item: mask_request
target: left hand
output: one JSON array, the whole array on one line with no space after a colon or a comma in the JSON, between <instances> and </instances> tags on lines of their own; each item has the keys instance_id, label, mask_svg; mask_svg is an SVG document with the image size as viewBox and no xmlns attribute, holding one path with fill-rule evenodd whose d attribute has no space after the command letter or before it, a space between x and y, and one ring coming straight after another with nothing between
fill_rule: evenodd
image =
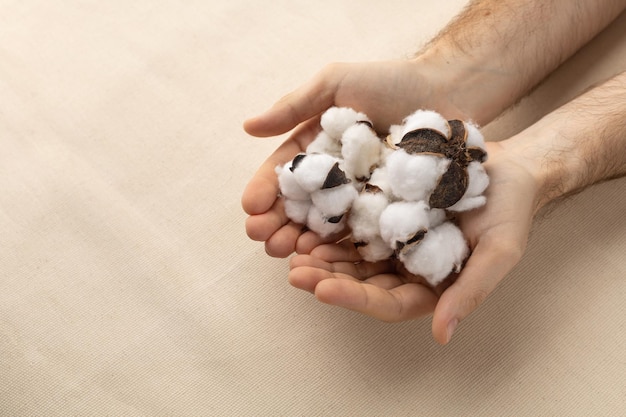
<instances>
[{"instance_id":1,"label":"left hand","mask_svg":"<svg viewBox=\"0 0 626 417\"><path fill-rule=\"evenodd\" d=\"M486 192L487 204L479 209L458 214L459 225L470 246L471 254L464 268L458 276L450 278L435 288L429 287L421 278L409 273L396 261L391 260L372 263L363 261L350 241L345 240L338 243L318 245L309 254L293 256L290 266L289 282L296 287L314 293L318 300L362 313L384 321L395 322L412 319L433 313L432 331L435 340L442 344L448 343L458 323L476 309L520 260L525 249L529 232L537 206L538 182L528 167L517 162L519 158L500 143L488 143L489 160L484 165L490 177L490 184Z\"/></svg>"}]
</instances>

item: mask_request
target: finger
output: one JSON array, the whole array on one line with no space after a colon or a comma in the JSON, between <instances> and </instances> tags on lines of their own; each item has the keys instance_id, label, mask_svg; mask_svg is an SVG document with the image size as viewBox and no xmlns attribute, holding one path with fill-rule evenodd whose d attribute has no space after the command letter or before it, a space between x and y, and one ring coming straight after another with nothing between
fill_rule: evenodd
<instances>
[{"instance_id":1,"label":"finger","mask_svg":"<svg viewBox=\"0 0 626 417\"><path fill-rule=\"evenodd\" d=\"M357 262L362 261L362 257L358 252L354 245L351 241L347 239L335 244L325 244L317 246L310 252L312 256L322 259L327 262L347 261L352 262Z\"/></svg>"},{"instance_id":2,"label":"finger","mask_svg":"<svg viewBox=\"0 0 626 417\"><path fill-rule=\"evenodd\" d=\"M337 88L336 74L331 71L323 70L312 79L297 89L283 97L268 110L260 115L249 119L244 122L244 129L251 135L262 137L278 135L287 132L299 124L319 114L333 105L334 96Z\"/></svg>"},{"instance_id":3,"label":"finger","mask_svg":"<svg viewBox=\"0 0 626 417\"><path fill-rule=\"evenodd\" d=\"M312 231L308 231L302 234L299 238L296 245L296 253L303 254L310 254L319 246L336 242L342 239L347 235L348 231L344 229L340 232L332 234L328 236L322 237L318 234ZM354 260L360 260L360 257Z\"/></svg>"},{"instance_id":4,"label":"finger","mask_svg":"<svg viewBox=\"0 0 626 417\"><path fill-rule=\"evenodd\" d=\"M382 274L386 274L390 272L392 266L390 262L378 262L374 263L366 262L327 262L310 255L297 255L290 259L290 267L291 271L302 268L303 269L293 275L296 276L316 273L312 269L324 270L331 273L316 274L317 276L327 278L334 278L339 277L343 279L366 280L371 283L382 282L386 282L385 287L389 286L386 280L375 280L376 277Z\"/></svg>"},{"instance_id":5,"label":"finger","mask_svg":"<svg viewBox=\"0 0 626 417\"><path fill-rule=\"evenodd\" d=\"M289 222L273 234L265 243L265 249L267 254L273 257L282 258L288 257L290 255L295 251L295 244L302 230L302 226L291 222Z\"/></svg>"},{"instance_id":6,"label":"finger","mask_svg":"<svg viewBox=\"0 0 626 417\"><path fill-rule=\"evenodd\" d=\"M386 322L396 322L408 320L423 316L431 313L437 303L437 296L428 288L422 285L410 283L401 285L389 290L368 283L358 282L342 279L326 279L318 283L315 289L315 295L321 302L338 306L362 313Z\"/></svg>"},{"instance_id":7,"label":"finger","mask_svg":"<svg viewBox=\"0 0 626 417\"><path fill-rule=\"evenodd\" d=\"M436 341L442 344L448 343L458 324L481 304L503 278L521 258L524 249L518 243L485 237L479 242L457 280L448 288L442 294L434 312L432 326L433 335Z\"/></svg>"},{"instance_id":8,"label":"finger","mask_svg":"<svg viewBox=\"0 0 626 417\"><path fill-rule=\"evenodd\" d=\"M308 123L301 125L286 141L282 143L266 161L261 166L257 171L246 187L242 196L241 204L245 212L251 215L260 214L264 213L273 206L279 193L278 179L275 170L276 166L284 164L292 159L297 154L304 151L306 147L313 139L317 132L319 123L313 120Z\"/></svg>"},{"instance_id":9,"label":"finger","mask_svg":"<svg viewBox=\"0 0 626 417\"><path fill-rule=\"evenodd\" d=\"M271 209L261 214L251 215L246 219L245 225L247 234L252 240L259 241L266 241L282 227L289 223L290 219L286 216L284 208L284 200L280 199L276 199Z\"/></svg>"}]
</instances>

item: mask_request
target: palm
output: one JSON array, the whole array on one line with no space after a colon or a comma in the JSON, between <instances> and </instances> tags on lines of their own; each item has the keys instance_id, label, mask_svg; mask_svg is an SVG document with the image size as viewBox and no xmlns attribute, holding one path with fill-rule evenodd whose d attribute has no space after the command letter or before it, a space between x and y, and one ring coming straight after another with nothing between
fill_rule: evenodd
<instances>
[{"instance_id":1,"label":"palm","mask_svg":"<svg viewBox=\"0 0 626 417\"><path fill-rule=\"evenodd\" d=\"M459 223L473 251L465 269L452 284L451 279L436 288L430 288L421 278L409 273L394 260L375 263L362 262L357 252L349 241L317 246L309 255L300 255L293 258L291 264L290 282L297 287L314 293L321 301L358 311L386 321L398 321L407 320L430 313L437 307L440 295L445 301L448 293L463 293L463 287L475 284L475 277L483 277L487 269L495 269L503 272L497 276L500 280L518 260L524 247L533 213L533 182L524 169L514 164L498 144L488 144L492 155L487 167L492 181L487 193L488 203L483 208L459 215ZM493 259L504 252L510 255Z\"/></svg>"},{"instance_id":2,"label":"palm","mask_svg":"<svg viewBox=\"0 0 626 417\"><path fill-rule=\"evenodd\" d=\"M333 105L351 107L367 114L381 132L386 131L391 123L399 123L403 117L420 107L426 107L438 110L444 114L454 114L456 110L450 105L426 94L428 84L411 61L392 61L380 63L360 64L334 64L327 67L306 85L286 96L264 115L246 122L245 129L256 136L268 136L283 133L300 124L288 140L279 147L262 166L250 182L243 195L242 204L249 216L246 226L248 234L252 239L266 242L266 252L273 256L285 257L294 252L307 253L321 244L336 240L337 236L322 241L314 232L302 233L302 226L290 222L285 215L281 200L277 199L278 187L274 167L290 160L313 140L319 129L319 114Z\"/></svg>"}]
</instances>

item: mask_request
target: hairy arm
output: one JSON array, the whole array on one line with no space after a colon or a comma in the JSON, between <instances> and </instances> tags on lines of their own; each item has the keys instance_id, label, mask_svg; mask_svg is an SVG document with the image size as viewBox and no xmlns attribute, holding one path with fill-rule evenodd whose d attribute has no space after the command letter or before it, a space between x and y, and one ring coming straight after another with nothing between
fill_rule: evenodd
<instances>
[{"instance_id":1,"label":"hairy arm","mask_svg":"<svg viewBox=\"0 0 626 417\"><path fill-rule=\"evenodd\" d=\"M539 185L536 204L537 210L552 201L577 192L592 184L626 175L626 72L622 72L611 79L589 90L574 100L548 115L525 131L523 137L515 137L501 143L505 148L523 156L522 160L534 174Z\"/></svg>"},{"instance_id":2,"label":"hairy arm","mask_svg":"<svg viewBox=\"0 0 626 417\"><path fill-rule=\"evenodd\" d=\"M446 98L458 108L461 117L473 119L482 125L492 120L526 94L538 83L603 29L626 8L626 0L473 0L451 23L416 56L416 61L434 71L438 71L442 78L442 90L447 85L459 86L454 90L445 92Z\"/></svg>"}]
</instances>

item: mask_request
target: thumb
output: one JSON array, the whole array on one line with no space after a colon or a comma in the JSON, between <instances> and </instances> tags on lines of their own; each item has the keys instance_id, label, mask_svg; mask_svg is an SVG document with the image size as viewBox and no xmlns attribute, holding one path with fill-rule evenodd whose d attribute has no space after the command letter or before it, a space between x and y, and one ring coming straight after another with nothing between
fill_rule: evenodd
<instances>
[{"instance_id":1,"label":"thumb","mask_svg":"<svg viewBox=\"0 0 626 417\"><path fill-rule=\"evenodd\" d=\"M432 330L434 339L441 344L448 344L458 324L478 307L496 287L504 277L520 260L523 252L523 247L516 242L507 240L483 238L477 245L463 270L456 281L444 291L438 302L433 315Z\"/></svg>"},{"instance_id":2,"label":"thumb","mask_svg":"<svg viewBox=\"0 0 626 417\"><path fill-rule=\"evenodd\" d=\"M279 100L268 110L260 115L246 120L243 126L245 131L254 136L263 137L279 135L289 131L301 123L319 114L333 105L338 83L335 73L328 70L323 70L312 79L297 89L286 95Z\"/></svg>"}]
</instances>

